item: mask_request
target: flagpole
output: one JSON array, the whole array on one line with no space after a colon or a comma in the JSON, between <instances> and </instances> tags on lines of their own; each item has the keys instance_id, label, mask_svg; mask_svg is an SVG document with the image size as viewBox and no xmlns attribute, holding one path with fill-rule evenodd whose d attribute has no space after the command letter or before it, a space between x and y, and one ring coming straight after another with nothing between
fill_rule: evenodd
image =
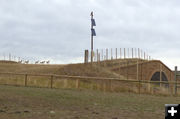
<instances>
[{"instance_id":1,"label":"flagpole","mask_svg":"<svg viewBox=\"0 0 180 119\"><path fill-rule=\"evenodd\" d=\"M93 32L92 34L93 25L91 21L91 63L93 63ZM91 19L93 19L93 12L91 12Z\"/></svg>"}]
</instances>

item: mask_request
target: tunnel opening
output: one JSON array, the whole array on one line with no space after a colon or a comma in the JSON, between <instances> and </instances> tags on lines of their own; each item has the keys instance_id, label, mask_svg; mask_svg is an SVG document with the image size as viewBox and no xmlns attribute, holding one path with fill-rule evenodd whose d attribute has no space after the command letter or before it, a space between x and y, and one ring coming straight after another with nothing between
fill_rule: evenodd
<instances>
[{"instance_id":1,"label":"tunnel opening","mask_svg":"<svg viewBox=\"0 0 180 119\"><path fill-rule=\"evenodd\" d=\"M152 77L151 80L152 81L160 81L160 72L156 72L155 72ZM168 79L163 71L162 73L161 71L162 75L162 81L167 81L168 83ZM162 83L162 86L165 87L169 87L169 84L167 83ZM156 85L160 86L160 83L153 83Z\"/></svg>"}]
</instances>

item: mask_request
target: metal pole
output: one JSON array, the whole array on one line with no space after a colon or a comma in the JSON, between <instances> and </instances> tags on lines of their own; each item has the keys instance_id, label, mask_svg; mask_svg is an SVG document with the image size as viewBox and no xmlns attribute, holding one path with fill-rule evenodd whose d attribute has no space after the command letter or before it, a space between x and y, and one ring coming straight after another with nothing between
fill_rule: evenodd
<instances>
[{"instance_id":1,"label":"metal pole","mask_svg":"<svg viewBox=\"0 0 180 119\"><path fill-rule=\"evenodd\" d=\"M91 30L91 64L93 61L93 34ZM91 19L93 19L93 12L91 12ZM91 21L91 29L93 29L93 25Z\"/></svg>"}]
</instances>

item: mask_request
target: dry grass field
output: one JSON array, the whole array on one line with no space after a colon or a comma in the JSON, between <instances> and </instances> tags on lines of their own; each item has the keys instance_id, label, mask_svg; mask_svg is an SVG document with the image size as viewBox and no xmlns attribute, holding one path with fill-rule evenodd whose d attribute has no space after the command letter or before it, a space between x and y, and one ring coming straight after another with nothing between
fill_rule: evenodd
<instances>
[{"instance_id":1,"label":"dry grass field","mask_svg":"<svg viewBox=\"0 0 180 119\"><path fill-rule=\"evenodd\" d=\"M164 119L164 104L169 103L180 103L180 97L168 97L162 96L142 95L130 93L105 93L98 91L81 90L59 89L36 88L28 87L3 86L2 86L1 84L0 89L0 119Z\"/></svg>"},{"instance_id":2,"label":"dry grass field","mask_svg":"<svg viewBox=\"0 0 180 119\"><path fill-rule=\"evenodd\" d=\"M90 64L86 65L82 64L71 64L65 65L51 64L47 65L39 64L20 64L15 62L5 61L0 61L0 72L7 72L20 73L24 73L41 74L51 74L64 75L79 76L83 76L100 77L118 77L119 75L107 69L107 68L96 66L96 64L92 66Z\"/></svg>"}]
</instances>

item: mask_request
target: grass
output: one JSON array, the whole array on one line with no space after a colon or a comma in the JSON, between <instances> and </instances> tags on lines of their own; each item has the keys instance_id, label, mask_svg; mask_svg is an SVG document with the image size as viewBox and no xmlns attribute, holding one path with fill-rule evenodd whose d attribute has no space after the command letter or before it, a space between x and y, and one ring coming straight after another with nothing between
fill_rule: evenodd
<instances>
[{"instance_id":1,"label":"grass","mask_svg":"<svg viewBox=\"0 0 180 119\"><path fill-rule=\"evenodd\" d=\"M57 65L48 64L50 65L36 64L23 64L15 63L0 61L0 72L4 72L21 73L44 74L52 74L63 75L80 76L100 77L119 77L119 75L113 72L107 68L101 67L96 65L96 62L92 67L90 64L84 65L86 64L76 64L60 65L55 64Z\"/></svg>"},{"instance_id":2,"label":"grass","mask_svg":"<svg viewBox=\"0 0 180 119\"><path fill-rule=\"evenodd\" d=\"M26 87L4 86L0 85L0 118L13 119L62 119L117 119L164 119L164 104L173 103L180 103L180 97L155 96L149 95L142 95L130 93L114 93L95 91L86 90L66 89L56 89L38 88Z\"/></svg>"}]
</instances>

